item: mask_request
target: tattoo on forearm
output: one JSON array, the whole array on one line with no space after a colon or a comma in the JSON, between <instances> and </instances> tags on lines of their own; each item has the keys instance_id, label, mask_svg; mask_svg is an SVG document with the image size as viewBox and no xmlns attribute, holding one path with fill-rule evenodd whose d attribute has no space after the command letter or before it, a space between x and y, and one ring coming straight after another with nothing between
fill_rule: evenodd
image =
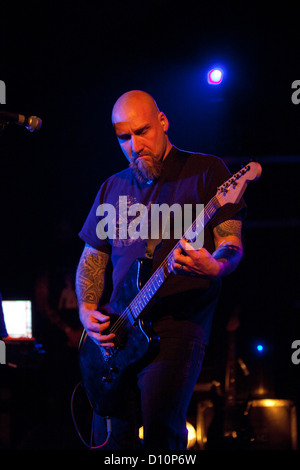
<instances>
[{"instance_id":1,"label":"tattoo on forearm","mask_svg":"<svg viewBox=\"0 0 300 470\"><path fill-rule=\"evenodd\" d=\"M232 219L224 222L220 224L216 227L216 231L219 236L222 237L226 237L232 235L236 236L240 238L241 234L241 221Z\"/></svg>"},{"instance_id":2,"label":"tattoo on forearm","mask_svg":"<svg viewBox=\"0 0 300 470\"><path fill-rule=\"evenodd\" d=\"M85 247L78 266L76 276L76 291L79 303L82 302L99 305L98 304L103 292L104 286L105 269L108 261L109 255L97 251L92 248Z\"/></svg>"}]
</instances>

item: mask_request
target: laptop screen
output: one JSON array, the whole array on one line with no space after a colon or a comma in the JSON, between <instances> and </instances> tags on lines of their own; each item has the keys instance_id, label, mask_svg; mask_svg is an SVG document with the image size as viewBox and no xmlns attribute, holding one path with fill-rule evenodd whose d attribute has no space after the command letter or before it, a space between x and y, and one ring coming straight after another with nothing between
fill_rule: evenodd
<instances>
[{"instance_id":1,"label":"laptop screen","mask_svg":"<svg viewBox=\"0 0 300 470\"><path fill-rule=\"evenodd\" d=\"M10 339L32 339L32 305L31 301L27 300L3 300L2 304L5 326Z\"/></svg>"}]
</instances>

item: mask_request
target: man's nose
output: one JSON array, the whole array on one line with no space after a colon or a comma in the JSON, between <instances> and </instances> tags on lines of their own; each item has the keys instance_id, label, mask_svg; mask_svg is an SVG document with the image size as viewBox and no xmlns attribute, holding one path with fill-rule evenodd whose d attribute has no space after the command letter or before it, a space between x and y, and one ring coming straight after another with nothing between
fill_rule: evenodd
<instances>
[{"instance_id":1,"label":"man's nose","mask_svg":"<svg viewBox=\"0 0 300 470\"><path fill-rule=\"evenodd\" d=\"M131 145L132 151L134 154L138 154L142 151L143 147L142 142L139 136L137 136L133 135L132 137L131 135Z\"/></svg>"}]
</instances>

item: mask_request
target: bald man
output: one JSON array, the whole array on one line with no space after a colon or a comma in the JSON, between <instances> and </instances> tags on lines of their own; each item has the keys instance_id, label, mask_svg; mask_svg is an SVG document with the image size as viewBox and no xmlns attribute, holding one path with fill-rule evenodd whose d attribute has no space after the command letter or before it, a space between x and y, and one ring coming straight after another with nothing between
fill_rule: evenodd
<instances>
[{"instance_id":1,"label":"bald man","mask_svg":"<svg viewBox=\"0 0 300 470\"><path fill-rule=\"evenodd\" d=\"M193 207L194 216L196 203L206 205L215 194L219 186L231 176L220 158L204 154L181 151L171 144L168 135L169 123L167 117L158 107L152 96L140 90L133 90L124 94L116 101L112 111L112 123L120 146L129 163L130 167L112 176L102 183L90 212L79 235L85 244L77 271L76 286L81 322L89 338L106 351L114 347L115 334L109 329L111 317L101 312L101 299L104 289L104 280L109 259L113 265L111 303L117 298L135 258L152 258L152 274L158 268L177 242L173 225L168 237L152 241L148 232L148 237L136 236L128 236L133 208L146 208L147 215L155 204L178 204L182 207ZM138 449L141 445L138 435L138 428L143 424L144 434L143 446L147 450L181 450L187 447L186 415L194 387L199 377L206 347L209 341L213 316L220 293L221 278L236 269L242 256L241 228L245 204L243 200L237 205L230 205L220 209L209 226L204 230L204 245L197 249L185 240L180 240L180 248L173 250L170 266L171 274L158 291L154 305L145 313L160 341L159 352L138 370L127 385L129 393L120 398L120 408L111 419L112 433L104 449ZM106 438L105 420L95 413L94 426L94 445L100 445ZM100 235L99 222L105 214L99 208L113 208L114 217L105 221L114 224L107 232L103 227ZM147 216L142 221L152 223Z\"/></svg>"}]
</instances>

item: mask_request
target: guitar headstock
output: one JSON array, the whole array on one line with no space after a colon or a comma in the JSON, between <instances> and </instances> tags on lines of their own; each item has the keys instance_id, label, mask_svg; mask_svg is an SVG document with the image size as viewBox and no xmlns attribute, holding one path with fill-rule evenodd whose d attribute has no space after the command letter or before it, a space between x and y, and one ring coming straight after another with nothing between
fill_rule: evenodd
<instances>
[{"instance_id":1,"label":"guitar headstock","mask_svg":"<svg viewBox=\"0 0 300 470\"><path fill-rule=\"evenodd\" d=\"M240 200L249 182L257 180L260 178L262 172L262 168L260 164L256 162L251 162L236 173L218 188L216 196L221 206L222 206L228 203L238 203Z\"/></svg>"}]
</instances>

